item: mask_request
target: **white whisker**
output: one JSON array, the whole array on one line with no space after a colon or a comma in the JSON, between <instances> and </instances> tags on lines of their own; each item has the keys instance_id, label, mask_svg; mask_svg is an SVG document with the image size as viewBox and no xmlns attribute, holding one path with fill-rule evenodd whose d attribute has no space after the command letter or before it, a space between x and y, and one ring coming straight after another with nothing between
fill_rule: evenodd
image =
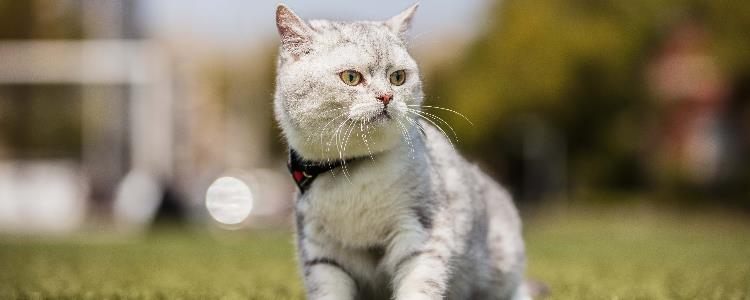
<instances>
[{"instance_id":1,"label":"white whisker","mask_svg":"<svg viewBox=\"0 0 750 300\"><path fill-rule=\"evenodd\" d=\"M347 134L345 128L345 133L343 145L343 153L347 152L346 151L347 146L352 133L355 128L356 122L354 119L349 126L349 130ZM342 164L342 169L349 182L351 183L351 181L347 173L348 168L347 170L346 159L341 158Z\"/></svg>"},{"instance_id":2,"label":"white whisker","mask_svg":"<svg viewBox=\"0 0 750 300\"><path fill-rule=\"evenodd\" d=\"M470 124L473 126L475 124L469 120L466 116L454 110L442 107L425 105L408 105L406 106L413 107L417 107L426 108L437 109L447 111L458 115L464 119Z\"/></svg>"},{"instance_id":3,"label":"white whisker","mask_svg":"<svg viewBox=\"0 0 750 300\"><path fill-rule=\"evenodd\" d=\"M433 118L435 118L447 126L448 126L456 140L456 142L460 142L457 134L453 127L450 124L440 117L436 115L421 111L413 109L408 108L406 109L414 113L416 113L422 115L426 117L429 116Z\"/></svg>"},{"instance_id":4,"label":"white whisker","mask_svg":"<svg viewBox=\"0 0 750 300\"><path fill-rule=\"evenodd\" d=\"M367 135L369 132L369 128L370 130L369 124L365 125L365 120L361 120L363 121L360 121L360 136L362 139L367 149L371 161L375 161L370 147L367 139ZM363 127L367 129L368 130L366 133Z\"/></svg>"},{"instance_id":5,"label":"white whisker","mask_svg":"<svg viewBox=\"0 0 750 300\"><path fill-rule=\"evenodd\" d=\"M350 121L353 122L355 121L352 119L347 119L340 125L336 132L336 141L339 157L339 159L342 163L342 172L347 180L351 183L351 179L348 175L346 163L344 155L345 149L345 145L342 144L341 133L341 129L344 128L344 138L346 135L347 125Z\"/></svg>"},{"instance_id":6,"label":"white whisker","mask_svg":"<svg viewBox=\"0 0 750 300\"><path fill-rule=\"evenodd\" d=\"M397 115L396 117L396 121L397 121L399 125L401 130L401 134L404 140L406 141L412 155L412 159L415 159L415 149L413 144L412 143L410 137L409 139L408 131L406 127L401 121ZM403 113L402 116L404 115Z\"/></svg>"},{"instance_id":7,"label":"white whisker","mask_svg":"<svg viewBox=\"0 0 750 300\"><path fill-rule=\"evenodd\" d=\"M430 119L421 115L415 113L410 111L406 111L412 113L422 119L430 123L438 129L443 135L447 140L453 149L455 150L455 147L449 136L447 134L439 125Z\"/></svg>"},{"instance_id":8,"label":"white whisker","mask_svg":"<svg viewBox=\"0 0 750 300\"><path fill-rule=\"evenodd\" d=\"M343 126L352 119L347 118L339 125L337 127L333 134L329 140L326 146L326 161L329 165L331 162L331 160L329 155L327 155L330 151L331 144L335 141L337 149L339 153L339 157L342 157L342 155L339 142L340 131ZM331 173L334 178L335 176L335 172L331 168Z\"/></svg>"},{"instance_id":9,"label":"white whisker","mask_svg":"<svg viewBox=\"0 0 750 300\"><path fill-rule=\"evenodd\" d=\"M403 113L404 119L408 121L411 125L419 130L423 136L426 136L426 133L423 127L423 126L413 119L407 116L406 113Z\"/></svg>"},{"instance_id":10,"label":"white whisker","mask_svg":"<svg viewBox=\"0 0 750 300\"><path fill-rule=\"evenodd\" d=\"M320 142L321 152L321 156L325 156L326 153L324 151L328 152L326 151L328 150L324 150L325 146L323 141L323 137L325 133L325 129L337 119L343 116L347 115L347 113L345 112L333 118L320 129Z\"/></svg>"}]
</instances>

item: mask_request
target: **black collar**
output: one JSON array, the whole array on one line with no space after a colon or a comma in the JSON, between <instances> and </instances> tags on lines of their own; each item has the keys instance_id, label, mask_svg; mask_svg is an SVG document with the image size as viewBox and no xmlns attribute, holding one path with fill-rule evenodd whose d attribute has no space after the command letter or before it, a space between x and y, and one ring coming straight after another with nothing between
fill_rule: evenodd
<instances>
[{"instance_id":1,"label":"black collar","mask_svg":"<svg viewBox=\"0 0 750 300\"><path fill-rule=\"evenodd\" d=\"M304 193L309 187L317 176L322 173L327 172L356 160L356 158L354 158L343 160L338 160L327 162L323 162L304 160L295 150L290 148L289 153L288 169L291 174L301 193Z\"/></svg>"}]
</instances>

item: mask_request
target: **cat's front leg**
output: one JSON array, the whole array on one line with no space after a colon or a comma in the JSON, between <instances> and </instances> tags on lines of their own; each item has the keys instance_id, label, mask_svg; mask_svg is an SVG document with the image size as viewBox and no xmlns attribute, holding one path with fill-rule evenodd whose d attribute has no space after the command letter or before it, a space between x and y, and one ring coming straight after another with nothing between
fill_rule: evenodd
<instances>
[{"instance_id":1,"label":"cat's front leg","mask_svg":"<svg viewBox=\"0 0 750 300\"><path fill-rule=\"evenodd\" d=\"M336 253L318 245L314 242L304 239L300 241L299 249L300 263L302 267L305 285L308 299L345 300L354 299L357 291L356 283L351 274L347 269L337 258Z\"/></svg>"},{"instance_id":2,"label":"cat's front leg","mask_svg":"<svg viewBox=\"0 0 750 300\"><path fill-rule=\"evenodd\" d=\"M391 244L389 256L392 271L395 296L395 300L443 299L446 292L450 270L449 266L450 256L452 252L449 246L445 243L447 236L435 235L430 236L423 230L415 230L401 233L396 236Z\"/></svg>"}]
</instances>

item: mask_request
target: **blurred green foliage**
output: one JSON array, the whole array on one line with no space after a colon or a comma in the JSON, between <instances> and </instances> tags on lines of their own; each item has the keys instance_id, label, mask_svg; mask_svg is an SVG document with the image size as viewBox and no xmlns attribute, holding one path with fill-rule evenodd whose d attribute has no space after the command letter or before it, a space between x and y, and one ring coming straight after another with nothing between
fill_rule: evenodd
<instances>
[{"instance_id":1,"label":"blurred green foliage","mask_svg":"<svg viewBox=\"0 0 750 300\"><path fill-rule=\"evenodd\" d=\"M426 82L428 102L456 109L470 117L475 125L471 126L456 116L448 116L462 139L460 146L470 154L487 164L486 168L512 183L514 175L512 159L523 156L523 131L538 121L564 142L561 146L568 161L569 184L573 187L629 189L648 186L644 173L643 151L656 109L654 101L649 96L644 77L645 67L660 45L663 37L673 25L688 18L699 22L709 33L711 52L730 80L750 74L750 41L747 37L747 30L750 26L750 2L722 0L642 0L628 1L606 0L506 0L496 2L486 17L486 30L462 57L430 74Z\"/></svg>"}]
</instances>

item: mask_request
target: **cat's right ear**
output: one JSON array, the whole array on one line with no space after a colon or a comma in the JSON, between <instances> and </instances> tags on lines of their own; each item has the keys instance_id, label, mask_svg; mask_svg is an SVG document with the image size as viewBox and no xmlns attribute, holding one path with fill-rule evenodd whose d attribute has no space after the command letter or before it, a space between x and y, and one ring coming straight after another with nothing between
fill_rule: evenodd
<instances>
[{"instance_id":1,"label":"cat's right ear","mask_svg":"<svg viewBox=\"0 0 750 300\"><path fill-rule=\"evenodd\" d=\"M298 16L293 11L283 4L279 4L276 9L276 24L280 36L282 49L291 53L296 57L308 51L309 45L312 40L313 32L311 28Z\"/></svg>"},{"instance_id":2,"label":"cat's right ear","mask_svg":"<svg viewBox=\"0 0 750 300\"><path fill-rule=\"evenodd\" d=\"M395 16L386 21L385 24L392 32L398 36L403 40L407 39L406 38L406 34L411 25L414 15L419 5L419 2L417 2L411 6Z\"/></svg>"}]
</instances>

